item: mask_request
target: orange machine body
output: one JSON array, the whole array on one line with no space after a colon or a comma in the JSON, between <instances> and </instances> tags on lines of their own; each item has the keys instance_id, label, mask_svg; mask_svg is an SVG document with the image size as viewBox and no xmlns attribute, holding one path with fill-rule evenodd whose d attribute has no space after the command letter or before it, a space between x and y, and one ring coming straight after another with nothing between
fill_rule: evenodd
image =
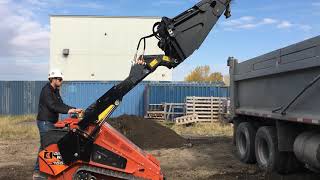
<instances>
[{"instance_id":1,"label":"orange machine body","mask_svg":"<svg viewBox=\"0 0 320 180\"><path fill-rule=\"evenodd\" d=\"M126 159L127 161L125 169L119 169L111 166L107 166L96 162L91 161L87 162L77 161L70 165L65 165L59 151L57 144L53 144L48 146L44 150L39 153L39 159L40 171L45 173L49 175L49 179L53 180L72 179L74 175L80 167L85 166L106 169L111 170L117 172L121 172L138 177L143 179L158 180L163 180L163 174L162 174L159 161L154 157L152 155L145 152L138 147L116 130L107 123L105 123L101 128L99 133L97 137L93 143L108 150ZM75 128L78 120L72 121L68 118L64 123L70 127ZM57 125L59 127L63 126L64 121L60 121ZM92 130L93 127L90 127L88 131Z\"/></svg>"}]
</instances>

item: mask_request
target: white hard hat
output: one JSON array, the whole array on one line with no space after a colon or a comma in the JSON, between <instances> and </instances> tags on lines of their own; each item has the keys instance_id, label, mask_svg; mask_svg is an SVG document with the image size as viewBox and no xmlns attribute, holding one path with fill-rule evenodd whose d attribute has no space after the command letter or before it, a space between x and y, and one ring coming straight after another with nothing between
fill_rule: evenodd
<instances>
[{"instance_id":1,"label":"white hard hat","mask_svg":"<svg viewBox=\"0 0 320 180\"><path fill-rule=\"evenodd\" d=\"M56 69L52 70L49 72L49 74L48 78L63 78L63 74L60 70Z\"/></svg>"}]
</instances>

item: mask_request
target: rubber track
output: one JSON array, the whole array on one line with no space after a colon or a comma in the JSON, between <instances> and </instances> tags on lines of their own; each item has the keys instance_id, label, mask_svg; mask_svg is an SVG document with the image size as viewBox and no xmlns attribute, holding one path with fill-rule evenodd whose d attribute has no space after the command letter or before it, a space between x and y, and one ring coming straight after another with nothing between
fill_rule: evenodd
<instances>
[{"instance_id":1,"label":"rubber track","mask_svg":"<svg viewBox=\"0 0 320 180\"><path fill-rule=\"evenodd\" d=\"M142 178L136 177L134 176L126 173L120 172L115 171L106 169L99 168L87 166L83 166L79 168L73 176L73 180L78 180L76 178L77 173L81 171L85 171L91 173L95 173L101 175L103 175L111 177L118 178L124 180L147 180Z\"/></svg>"}]
</instances>

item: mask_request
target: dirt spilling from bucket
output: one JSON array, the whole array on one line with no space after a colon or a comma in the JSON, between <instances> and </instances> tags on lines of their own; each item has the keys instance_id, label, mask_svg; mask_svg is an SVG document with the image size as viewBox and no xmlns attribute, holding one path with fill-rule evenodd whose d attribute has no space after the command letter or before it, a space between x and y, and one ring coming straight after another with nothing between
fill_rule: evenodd
<instances>
[{"instance_id":1,"label":"dirt spilling from bucket","mask_svg":"<svg viewBox=\"0 0 320 180\"><path fill-rule=\"evenodd\" d=\"M138 146L144 149L149 149L170 148L176 148L184 146L188 142L184 138L180 136L170 129L165 127L154 121L135 116L125 115L116 118L111 119L107 122L124 135L134 143Z\"/></svg>"}]
</instances>

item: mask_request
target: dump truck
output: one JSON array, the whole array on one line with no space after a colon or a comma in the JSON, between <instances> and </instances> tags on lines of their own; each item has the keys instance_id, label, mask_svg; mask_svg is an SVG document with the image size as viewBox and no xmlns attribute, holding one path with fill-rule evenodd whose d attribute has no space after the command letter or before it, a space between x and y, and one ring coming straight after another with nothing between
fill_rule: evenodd
<instances>
[{"instance_id":1,"label":"dump truck","mask_svg":"<svg viewBox=\"0 0 320 180\"><path fill-rule=\"evenodd\" d=\"M320 72L320 36L318 36L299 43L288 46L240 63L233 57L228 58L228 63L230 74L230 120L234 126L234 144L236 147L236 153L239 159L245 163L256 163L262 169L268 172L291 173L306 168L316 172L320 170Z\"/></svg>"}]
</instances>

